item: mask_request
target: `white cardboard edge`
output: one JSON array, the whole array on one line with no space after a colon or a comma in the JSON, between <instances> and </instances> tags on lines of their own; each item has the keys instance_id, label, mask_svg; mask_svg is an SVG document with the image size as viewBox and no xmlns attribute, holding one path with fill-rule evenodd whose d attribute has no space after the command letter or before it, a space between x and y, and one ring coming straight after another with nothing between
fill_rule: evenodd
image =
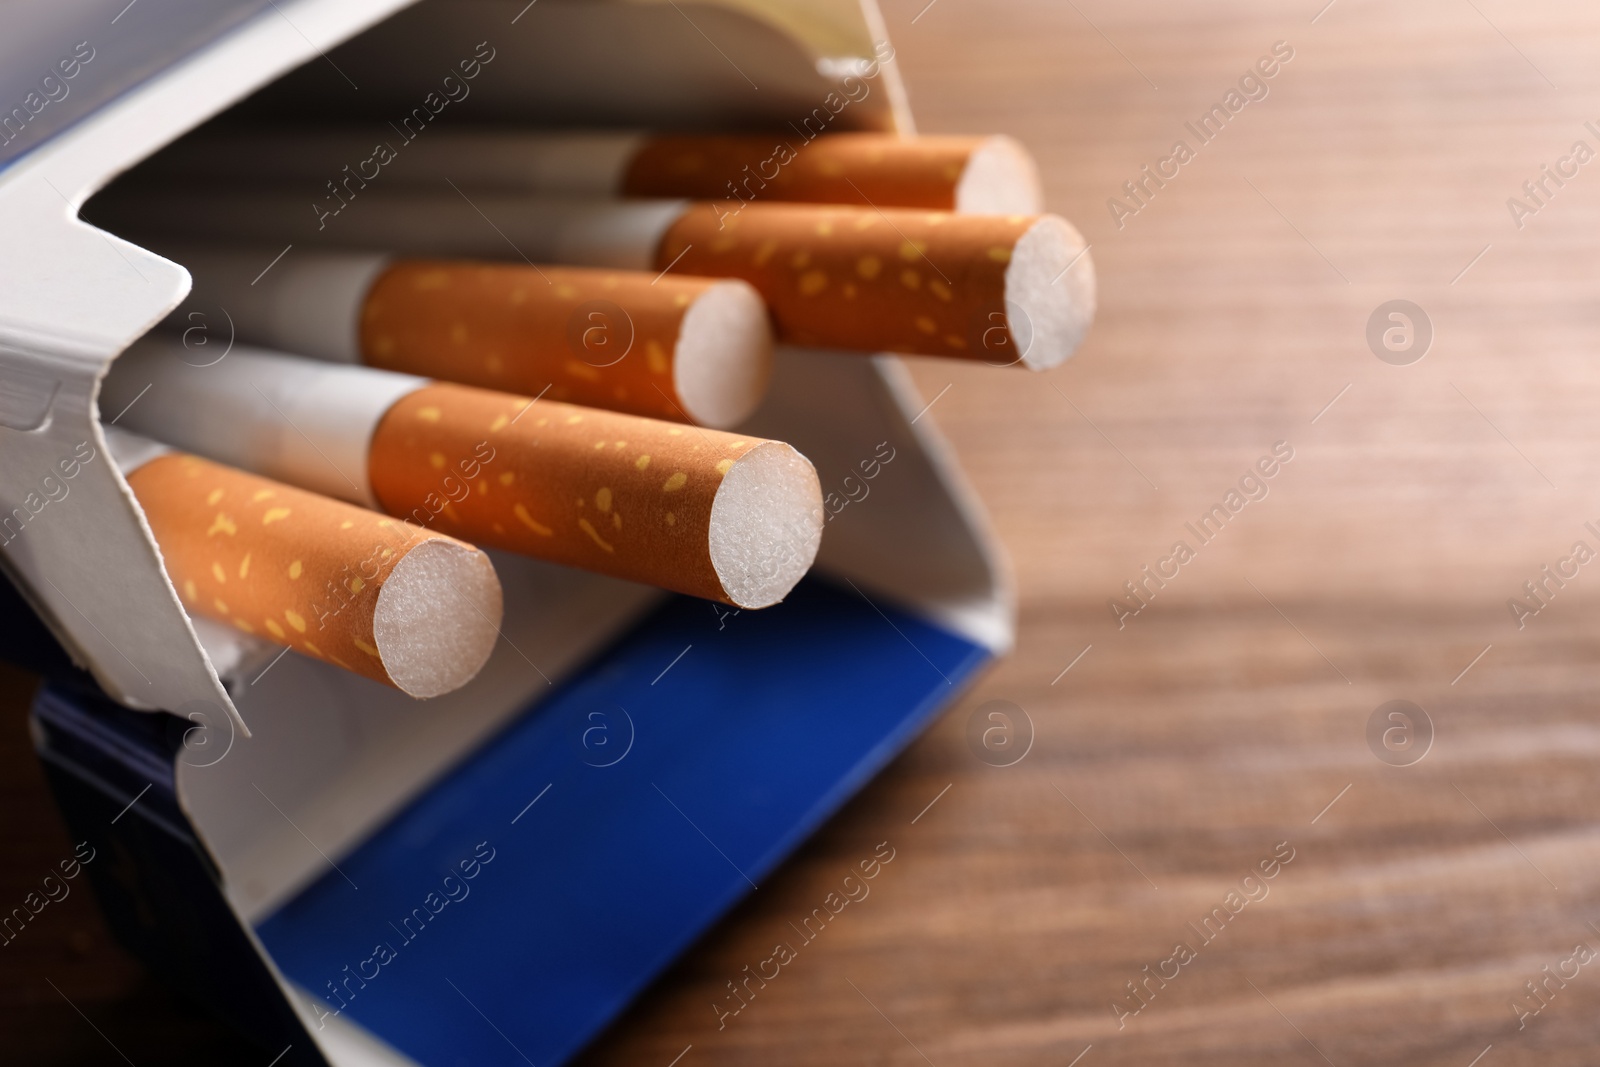
<instances>
[{"instance_id":1,"label":"white cardboard edge","mask_svg":"<svg viewBox=\"0 0 1600 1067\"><path fill-rule=\"evenodd\" d=\"M863 595L883 595L905 609L943 625L998 654L1011 648L1014 638L1013 598L1004 557L978 505L898 357L809 349L779 344L775 350L773 384L766 402L739 431L792 443L817 466L828 519L815 569L853 582Z\"/></svg>"},{"instance_id":2,"label":"white cardboard edge","mask_svg":"<svg viewBox=\"0 0 1600 1067\"><path fill-rule=\"evenodd\" d=\"M406 0L357 0L336 4L312 0L284 0L73 125L0 172L0 360L0 382L8 395L5 468L0 469L0 503L21 502L79 441L106 450L96 413L98 381L112 358L178 304L190 286L182 267L80 221L76 215L87 197L117 174L265 83L400 8ZM5 549L7 564L74 659L89 669L107 693L131 707L181 709L196 703L224 709L237 730L249 734L163 570L147 525L125 481L109 462L84 464L71 494L31 521L51 524L49 531L26 531Z\"/></svg>"},{"instance_id":3,"label":"white cardboard edge","mask_svg":"<svg viewBox=\"0 0 1600 1067\"><path fill-rule=\"evenodd\" d=\"M880 73L889 101L894 130L904 136L912 136L917 132L910 105L909 95L902 76L897 54L880 65ZM877 0L858 0L869 42L888 42L887 24Z\"/></svg>"},{"instance_id":4,"label":"white cardboard edge","mask_svg":"<svg viewBox=\"0 0 1600 1067\"><path fill-rule=\"evenodd\" d=\"M132 433L114 426L102 426L108 454L124 478L155 458L171 452L171 447L158 441Z\"/></svg>"},{"instance_id":5,"label":"white cardboard edge","mask_svg":"<svg viewBox=\"0 0 1600 1067\"><path fill-rule=\"evenodd\" d=\"M964 604L952 603L923 608L935 619L990 649L997 656L1008 654L1015 645L1016 592L1014 572L988 515L944 435L927 415L928 402L923 399L901 357L883 353L871 359L907 421L907 431L915 436L944 484L955 507L960 512L993 576L994 588L993 601L974 600Z\"/></svg>"}]
</instances>

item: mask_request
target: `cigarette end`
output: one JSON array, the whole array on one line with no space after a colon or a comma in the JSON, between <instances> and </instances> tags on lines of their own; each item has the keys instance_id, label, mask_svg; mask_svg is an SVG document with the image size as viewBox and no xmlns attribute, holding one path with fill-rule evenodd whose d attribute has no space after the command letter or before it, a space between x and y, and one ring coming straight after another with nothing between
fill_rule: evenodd
<instances>
[{"instance_id":1,"label":"cigarette end","mask_svg":"<svg viewBox=\"0 0 1600 1067\"><path fill-rule=\"evenodd\" d=\"M752 415L764 397L773 370L773 340L766 304L752 286L738 279L723 279L709 286L691 303L681 322L673 364L674 387L688 416L701 425L721 429L736 426Z\"/></svg>"},{"instance_id":2,"label":"cigarette end","mask_svg":"<svg viewBox=\"0 0 1600 1067\"><path fill-rule=\"evenodd\" d=\"M735 461L724 476L712 504L709 531L709 549L713 566L729 601L742 608L763 608L780 602L811 567L820 546L824 517L819 479L811 462L793 447L781 442L766 442L750 450Z\"/></svg>"},{"instance_id":3,"label":"cigarette end","mask_svg":"<svg viewBox=\"0 0 1600 1067\"><path fill-rule=\"evenodd\" d=\"M1005 273L1004 300L1011 339L1024 365L1039 372L1059 365L1077 349L1092 322L1096 304L1096 273L1088 247L1076 229L1059 216L1045 215L1038 218L1017 241Z\"/></svg>"},{"instance_id":4,"label":"cigarette end","mask_svg":"<svg viewBox=\"0 0 1600 1067\"><path fill-rule=\"evenodd\" d=\"M1013 138L997 135L982 139L969 155L954 190L954 211L966 214L1035 215L1043 211L1042 185L1035 161L1023 146Z\"/></svg>"},{"instance_id":5,"label":"cigarette end","mask_svg":"<svg viewBox=\"0 0 1600 1067\"><path fill-rule=\"evenodd\" d=\"M503 608L502 589L492 564L483 552L458 541L436 538L417 544L398 561L380 590L373 616L373 636L383 665L394 685L415 698L429 698L450 692L469 682L487 661L499 637Z\"/></svg>"}]
</instances>

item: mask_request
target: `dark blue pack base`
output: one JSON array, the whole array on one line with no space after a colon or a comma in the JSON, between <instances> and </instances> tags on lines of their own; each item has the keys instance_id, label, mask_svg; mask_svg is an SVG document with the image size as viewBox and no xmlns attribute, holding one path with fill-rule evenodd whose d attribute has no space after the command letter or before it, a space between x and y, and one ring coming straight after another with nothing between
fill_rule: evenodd
<instances>
[{"instance_id":1,"label":"dark blue pack base","mask_svg":"<svg viewBox=\"0 0 1600 1067\"><path fill-rule=\"evenodd\" d=\"M987 648L898 608L813 577L775 609L739 613L680 596L669 600L423 793L366 841L257 926L255 933L275 964L330 1027L349 1020L423 1065L560 1063L595 1037L637 994L910 742L992 656ZM118 935L146 961L275 1049L295 1046L284 1062L321 1063L221 895L216 873L173 797L172 768L180 721L128 712L72 683L52 683L35 704L41 751L75 834L133 856L113 879L109 864L88 867ZM113 826L107 820L149 783L151 790ZM153 897L167 904L153 913L139 902Z\"/></svg>"}]
</instances>

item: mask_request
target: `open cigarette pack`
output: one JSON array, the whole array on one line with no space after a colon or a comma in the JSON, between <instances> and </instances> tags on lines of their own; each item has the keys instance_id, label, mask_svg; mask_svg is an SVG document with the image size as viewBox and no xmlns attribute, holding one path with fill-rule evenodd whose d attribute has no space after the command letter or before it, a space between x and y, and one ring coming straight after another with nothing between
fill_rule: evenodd
<instances>
[{"instance_id":1,"label":"open cigarette pack","mask_svg":"<svg viewBox=\"0 0 1600 1067\"><path fill-rule=\"evenodd\" d=\"M28 3L21 38L4 43L0 168L0 556L17 598L6 625L13 654L57 644L67 655L35 702L36 743L72 832L105 859L85 865L116 934L158 974L251 1034L281 1064L557 1063L573 1055L674 959L892 758L1013 638L1012 602L1002 557L899 359L802 346L780 333L763 400L727 431L667 430L684 449L726 445L735 472L749 441L787 442L815 467L823 529L814 569L776 605L750 611L726 576L713 599L663 592L620 566L601 574L484 545L499 583L486 660L468 683L423 701L438 680L361 666L366 641L284 654L307 621L290 610L267 625L224 625L194 609L201 599L240 616L251 574L302 568L261 548L181 571L150 472L209 479L199 460L148 456L116 435L131 422L169 442L191 421L226 440L213 451L263 449L249 419L289 403L244 369L271 365L235 335L259 294L299 286L279 348L309 349L351 275L309 268L318 249L383 241L402 251L523 262L549 225L451 178L500 167L506 129L793 131L792 140L853 131L912 132L893 53L872 0L422 0L140 0L114 18ZM271 448L340 465L342 423L376 394L353 370L323 373ZM192 293L185 255L139 237L152 219L189 240L221 228L265 250L232 294ZM281 227L248 173L300 132L364 129L366 138L285 162L305 166L292 227ZM107 371L161 323L167 346L220 390L205 396ZM646 455L608 430L593 448L662 491L692 495L665 442ZM623 544L623 509L607 488L580 498L585 550ZM261 479L226 483L251 502L217 522L268 527L294 510ZM448 210L407 206L408 152L437 172ZM466 507L447 482L501 475L483 452L470 470L436 462L446 507ZM597 222L584 240L623 249L641 221ZM557 185L601 164L604 148L552 168ZM532 422L568 410L555 395L506 414ZM931 343L964 347L964 324L928 326ZM687 571L655 584L693 592L705 579ZM407 396L417 425L440 419L436 406ZM418 468L426 471L427 439L406 438ZM179 142L207 122L222 140ZM335 484L308 488L375 506ZM739 225L762 219L754 199Z\"/></svg>"}]
</instances>

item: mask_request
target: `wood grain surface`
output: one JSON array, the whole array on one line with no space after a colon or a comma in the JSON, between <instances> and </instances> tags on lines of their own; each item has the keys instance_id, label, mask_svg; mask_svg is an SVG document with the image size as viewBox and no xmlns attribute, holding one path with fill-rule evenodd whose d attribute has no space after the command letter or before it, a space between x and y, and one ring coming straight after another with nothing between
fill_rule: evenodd
<instances>
[{"instance_id":1,"label":"wood grain surface","mask_svg":"<svg viewBox=\"0 0 1600 1067\"><path fill-rule=\"evenodd\" d=\"M1098 326L1074 360L1043 377L922 360L914 371L954 444L1014 561L1022 620L1017 651L669 973L582 1059L585 1065L1248 1064L1564 1065L1600 1061L1600 960L1575 962L1577 945L1600 949L1600 675L1600 564L1554 585L1521 629L1506 602L1600 528L1596 269L1600 256L1600 160L1547 189L1519 227L1506 202L1583 140L1600 150L1600 8L1573 0L1341 0L1073 1L890 0L885 13L923 130L1014 133L1039 156L1050 201L1092 240L1102 290ZM84 892L0 952L3 1033L22 1036L28 1063L118 1063L107 1038L137 1064L266 1061L149 984L107 941ZM24 753L24 679L7 675L0 829L7 844L0 891L15 897L68 846ZM729 990L885 840L895 859L734 1016ZM1421 306L1434 334L1424 359L1401 367L1377 359L1365 336L1374 309L1399 298ZM969 718L992 700L1012 701L1032 723L1033 746L1015 766L990 766L967 744ZM1435 734L1424 758L1410 765L1368 737L1369 720L1391 699L1420 706ZM1280 40L1294 54L1208 144L1186 131ZM1294 453L1208 544L1186 531L1280 442ZM1183 139L1194 156L1119 225L1106 202ZM1182 540L1195 552L1124 627L1107 605Z\"/></svg>"}]
</instances>

